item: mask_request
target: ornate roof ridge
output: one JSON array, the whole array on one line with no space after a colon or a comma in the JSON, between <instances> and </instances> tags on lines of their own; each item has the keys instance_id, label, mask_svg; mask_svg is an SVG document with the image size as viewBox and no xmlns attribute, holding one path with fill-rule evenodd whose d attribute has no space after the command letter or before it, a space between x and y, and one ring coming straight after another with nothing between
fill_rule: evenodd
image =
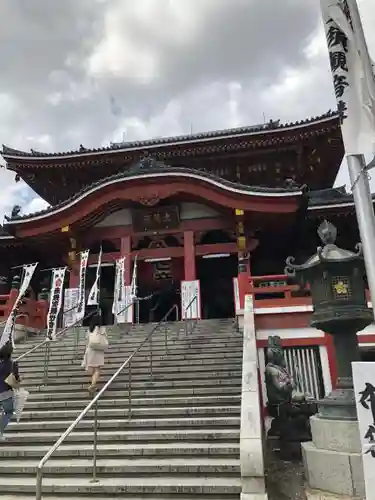
<instances>
[{"instance_id":1,"label":"ornate roof ridge","mask_svg":"<svg viewBox=\"0 0 375 500\"><path fill-rule=\"evenodd\" d=\"M239 136L243 134L254 134L262 132L281 132L286 129L290 128L301 127L319 122L325 119L338 118L338 112L329 110L327 113L314 117L302 120L280 124L280 120L270 120L267 124L260 125L240 127L187 135L183 135L138 141L115 143L99 148L88 149L81 145L79 149L62 152L46 153L41 152L31 149L30 152L13 149L3 144L1 153L4 158L10 157L41 158L63 157L73 155L97 154L98 153L115 151L146 147L168 145L178 143L191 142L208 139L216 139L224 138L228 136Z\"/></svg>"},{"instance_id":2,"label":"ornate roof ridge","mask_svg":"<svg viewBox=\"0 0 375 500\"><path fill-rule=\"evenodd\" d=\"M279 188L255 186L250 186L235 182L230 181L206 171L182 167L175 167L167 165L150 157L146 156L138 162L126 170L92 183L86 186L69 198L57 204L37 212L30 214L20 215L8 219L6 226L16 222L41 216L59 210L77 200L85 194L94 189L113 181L124 179L128 177L140 177L152 174L168 173L175 174L188 174L202 177L219 183L230 188L249 192L249 194L254 193L265 193L282 195L295 193L296 195L301 194L301 188L291 182L287 188Z\"/></svg>"}]
</instances>

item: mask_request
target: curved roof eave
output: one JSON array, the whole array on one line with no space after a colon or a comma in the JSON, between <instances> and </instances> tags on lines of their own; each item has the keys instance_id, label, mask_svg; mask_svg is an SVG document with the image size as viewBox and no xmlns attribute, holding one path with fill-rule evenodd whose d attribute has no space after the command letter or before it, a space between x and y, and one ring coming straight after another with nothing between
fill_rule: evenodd
<instances>
[{"instance_id":1,"label":"curved roof eave","mask_svg":"<svg viewBox=\"0 0 375 500\"><path fill-rule=\"evenodd\" d=\"M145 179L182 178L192 181L199 181L232 194L243 196L248 196L268 198L288 198L301 196L303 192L300 188L293 189L259 188L249 187L236 183L230 182L207 173L185 169L174 170L172 171L164 167L163 170L155 171L138 172L132 175L130 172L122 172L88 187L70 199L63 202L59 206L52 207L30 216L23 216L9 220L6 226L38 221L60 213L72 207L96 192L106 187L126 181Z\"/></svg>"},{"instance_id":2,"label":"curved roof eave","mask_svg":"<svg viewBox=\"0 0 375 500\"><path fill-rule=\"evenodd\" d=\"M268 124L257 127L243 127L213 132L159 139L154 139L116 144L106 147L94 149L89 149L83 148L78 151L72 151L57 153L44 153L36 151L26 152L14 149L3 145L2 155L5 160L16 160L39 161L47 159L62 158L66 159L83 158L92 156L103 153L110 154L124 153L134 151L161 148L168 146L190 145L197 144L204 142L211 142L223 139L230 139L261 135L267 135L297 130L338 119L338 113L333 112L329 112L324 115L312 119L276 126L267 126Z\"/></svg>"}]
</instances>

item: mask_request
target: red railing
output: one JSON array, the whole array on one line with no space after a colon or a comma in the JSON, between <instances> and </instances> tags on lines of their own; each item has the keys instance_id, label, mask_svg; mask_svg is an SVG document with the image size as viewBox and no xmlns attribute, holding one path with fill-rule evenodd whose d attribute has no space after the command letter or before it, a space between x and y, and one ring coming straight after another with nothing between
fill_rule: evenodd
<instances>
[{"instance_id":1,"label":"red railing","mask_svg":"<svg viewBox=\"0 0 375 500\"><path fill-rule=\"evenodd\" d=\"M302 290L300 286L296 284L291 284L287 276L282 274L278 275L258 276L250 276L249 285L247 292L253 294L257 307L274 307L306 305L311 305L311 297L308 289Z\"/></svg>"},{"instance_id":2,"label":"red railing","mask_svg":"<svg viewBox=\"0 0 375 500\"><path fill-rule=\"evenodd\" d=\"M16 322L16 323L29 328L34 328L38 330L45 328L48 309L48 302L44 300L38 300L30 298L25 298L20 308ZM0 323L5 322L12 310L14 304L18 296L18 290L12 289L9 294L0 295Z\"/></svg>"}]
</instances>

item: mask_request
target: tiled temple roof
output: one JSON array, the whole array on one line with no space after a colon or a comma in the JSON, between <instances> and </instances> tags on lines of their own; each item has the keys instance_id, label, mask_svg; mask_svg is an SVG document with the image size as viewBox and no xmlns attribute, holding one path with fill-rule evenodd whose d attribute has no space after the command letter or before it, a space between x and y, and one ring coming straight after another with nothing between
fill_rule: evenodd
<instances>
[{"instance_id":1,"label":"tiled temple roof","mask_svg":"<svg viewBox=\"0 0 375 500\"><path fill-rule=\"evenodd\" d=\"M71 197L58 204L32 214L18 215L9 219L10 224L16 222L42 215L62 209L92 190L110 182L118 180L137 177L150 176L150 174L166 173L196 176L213 181L229 188L240 190L250 195L255 193L264 194L283 195L295 193L297 195L301 194L301 188L294 185L284 188L269 188L257 186L250 186L230 181L206 171L196 170L189 168L169 166L152 158L147 157L123 171L91 184L87 186Z\"/></svg>"},{"instance_id":2,"label":"tiled temple roof","mask_svg":"<svg viewBox=\"0 0 375 500\"><path fill-rule=\"evenodd\" d=\"M234 128L180 136L150 139L141 141L136 141L116 143L112 143L108 146L94 149L88 149L81 145L79 149L63 152L46 153L34 150L27 152L11 148L3 144L1 153L5 159L12 157L15 158L46 158L87 155L115 151L125 151L131 149L140 149L148 147L188 143L192 143L199 141L220 138L233 137L250 134L277 132L282 132L288 129L300 128L329 119L338 119L338 113L329 111L322 115L304 120L289 123L281 124L279 120L260 125Z\"/></svg>"}]
</instances>

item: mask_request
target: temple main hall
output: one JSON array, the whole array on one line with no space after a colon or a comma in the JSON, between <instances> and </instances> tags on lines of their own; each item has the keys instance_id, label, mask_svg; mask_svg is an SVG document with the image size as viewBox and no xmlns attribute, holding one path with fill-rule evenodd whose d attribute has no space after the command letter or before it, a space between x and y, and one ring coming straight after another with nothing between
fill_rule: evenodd
<instances>
[{"instance_id":1,"label":"temple main hall","mask_svg":"<svg viewBox=\"0 0 375 500\"><path fill-rule=\"evenodd\" d=\"M279 293L260 293L269 286L288 284L283 276L287 255L296 255L301 261L314 252L317 244L316 227L326 217L338 227L340 246L352 247L358 240L353 200L344 187L332 188L344 154L338 114L330 112L322 116L288 124L272 121L261 126L231 129L191 135L113 144L100 149L87 149L82 144L78 150L59 153L23 152L3 145L2 154L8 168L51 205L39 213L23 215L17 211L7 215L0 239L0 269L2 293L8 293L17 267L29 262L40 262L30 287L36 296L44 289L49 289L50 268L68 265L65 288L78 287L79 251L90 249L86 286L89 290L95 278L95 265L100 247L103 251L101 278L101 303L108 324L114 321L111 313L114 285L114 262L120 257L126 257L124 283L130 285L134 260L137 255L137 296L152 298L140 302L140 322L159 321L174 302L180 308L196 294L198 298L195 314L201 318L233 317L239 305L237 276L239 259L246 264L248 275L260 290L256 297L267 302L281 297Z\"/></svg>"}]
</instances>

